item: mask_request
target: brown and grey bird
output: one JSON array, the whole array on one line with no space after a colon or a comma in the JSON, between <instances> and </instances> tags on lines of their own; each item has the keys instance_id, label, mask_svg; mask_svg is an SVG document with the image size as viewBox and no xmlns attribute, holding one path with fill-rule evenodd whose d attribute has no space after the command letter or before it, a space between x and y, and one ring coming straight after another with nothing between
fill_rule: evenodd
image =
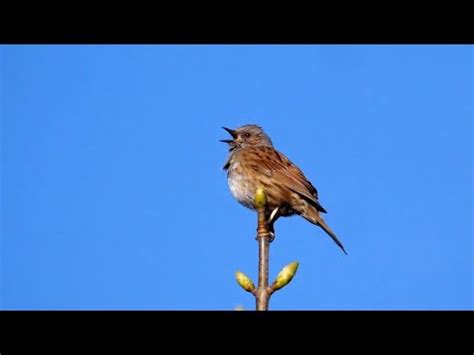
<instances>
[{"instance_id":1,"label":"brown and grey bird","mask_svg":"<svg viewBox=\"0 0 474 355\"><path fill-rule=\"evenodd\" d=\"M335 234L325 222L320 214L328 212L322 207L318 199L318 191L305 176L302 171L283 154L275 149L269 136L258 125L250 124L234 129L223 127L232 137L232 139L220 141L229 144L229 155L223 168L227 171L228 184L231 192L238 202L250 209L255 209L254 202L255 193L258 187L263 187L267 196L267 202L266 213L272 234L274 230L273 225L279 217L298 215L304 218L313 224L322 228L342 250L346 254L344 247Z\"/></svg>"}]
</instances>

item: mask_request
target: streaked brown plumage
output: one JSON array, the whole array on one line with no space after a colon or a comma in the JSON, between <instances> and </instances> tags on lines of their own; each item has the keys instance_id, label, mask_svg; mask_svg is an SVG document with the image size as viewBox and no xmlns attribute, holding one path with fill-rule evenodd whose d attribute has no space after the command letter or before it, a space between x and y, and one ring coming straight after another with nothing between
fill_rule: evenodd
<instances>
[{"instance_id":1,"label":"streaked brown plumage","mask_svg":"<svg viewBox=\"0 0 474 355\"><path fill-rule=\"evenodd\" d=\"M270 222L270 227L273 232L273 225L278 218L290 216L297 214L314 224L320 226L347 255L345 249L334 233L325 222L320 214L326 212L319 202L317 190L305 176L302 171L283 154L274 148L271 140L265 133L261 127L254 125L245 125L234 130L223 127L232 136L233 140L221 140L229 145L229 155L224 167L227 172L229 187L234 197L247 208L254 209L254 198L257 187L261 186L265 189L267 197L267 218L271 218L272 212L279 208Z\"/></svg>"}]
</instances>

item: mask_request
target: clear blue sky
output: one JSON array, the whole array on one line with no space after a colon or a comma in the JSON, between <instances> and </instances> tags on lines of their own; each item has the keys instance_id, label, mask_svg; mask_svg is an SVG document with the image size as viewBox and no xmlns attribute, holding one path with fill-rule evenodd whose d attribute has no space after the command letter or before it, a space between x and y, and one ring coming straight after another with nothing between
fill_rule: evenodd
<instances>
[{"instance_id":1,"label":"clear blue sky","mask_svg":"<svg viewBox=\"0 0 474 355\"><path fill-rule=\"evenodd\" d=\"M248 123L260 124L272 138L275 146L300 166L319 191L321 203L328 211L326 219L344 243L349 255L345 256L324 232L296 216L277 222L277 236L271 247L271 279L287 263L298 259L301 267L292 283L272 297L270 309L352 310L369 309L473 309L472 176L473 59L471 46L131 46L0 46L2 222L2 253L1 292L3 309L104 309L231 310L238 305L254 309L253 297L239 288L234 279L235 270L244 271L256 281L257 266L256 215L235 202L228 189L223 165L228 151L218 140L228 138L221 126L234 127Z\"/></svg>"}]
</instances>

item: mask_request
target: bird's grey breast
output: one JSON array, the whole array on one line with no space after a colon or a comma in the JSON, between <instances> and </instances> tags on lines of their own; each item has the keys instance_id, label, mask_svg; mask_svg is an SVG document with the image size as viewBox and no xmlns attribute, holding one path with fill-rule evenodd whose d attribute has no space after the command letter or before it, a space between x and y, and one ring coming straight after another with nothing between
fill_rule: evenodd
<instances>
[{"instance_id":1,"label":"bird's grey breast","mask_svg":"<svg viewBox=\"0 0 474 355\"><path fill-rule=\"evenodd\" d=\"M229 161L227 175L228 185L232 194L236 200L246 207L254 210L253 201L254 190L253 186L252 181L245 166L242 165L240 159L238 158L238 154L234 153L230 156Z\"/></svg>"}]
</instances>

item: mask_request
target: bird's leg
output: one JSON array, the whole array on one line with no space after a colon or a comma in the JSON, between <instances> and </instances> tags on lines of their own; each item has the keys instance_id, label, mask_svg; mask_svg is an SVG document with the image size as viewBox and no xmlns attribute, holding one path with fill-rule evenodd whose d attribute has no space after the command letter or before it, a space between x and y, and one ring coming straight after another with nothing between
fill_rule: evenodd
<instances>
[{"instance_id":1,"label":"bird's leg","mask_svg":"<svg viewBox=\"0 0 474 355\"><path fill-rule=\"evenodd\" d=\"M276 207L268 216L268 213L266 213L266 218L268 230L270 235L269 240L271 242L273 241L275 237L274 224L280 216L279 211L279 207ZM258 236L256 236L255 239L258 240Z\"/></svg>"},{"instance_id":2,"label":"bird's leg","mask_svg":"<svg viewBox=\"0 0 474 355\"><path fill-rule=\"evenodd\" d=\"M271 213L269 217L268 222L270 225L274 225L273 224L280 216L278 215L279 209L279 207L276 207Z\"/></svg>"},{"instance_id":3,"label":"bird's leg","mask_svg":"<svg viewBox=\"0 0 474 355\"><path fill-rule=\"evenodd\" d=\"M268 224L270 235L270 242L272 242L273 241L275 237L274 224L278 219L280 216L279 211L279 207L276 207L271 213L268 219Z\"/></svg>"}]
</instances>

